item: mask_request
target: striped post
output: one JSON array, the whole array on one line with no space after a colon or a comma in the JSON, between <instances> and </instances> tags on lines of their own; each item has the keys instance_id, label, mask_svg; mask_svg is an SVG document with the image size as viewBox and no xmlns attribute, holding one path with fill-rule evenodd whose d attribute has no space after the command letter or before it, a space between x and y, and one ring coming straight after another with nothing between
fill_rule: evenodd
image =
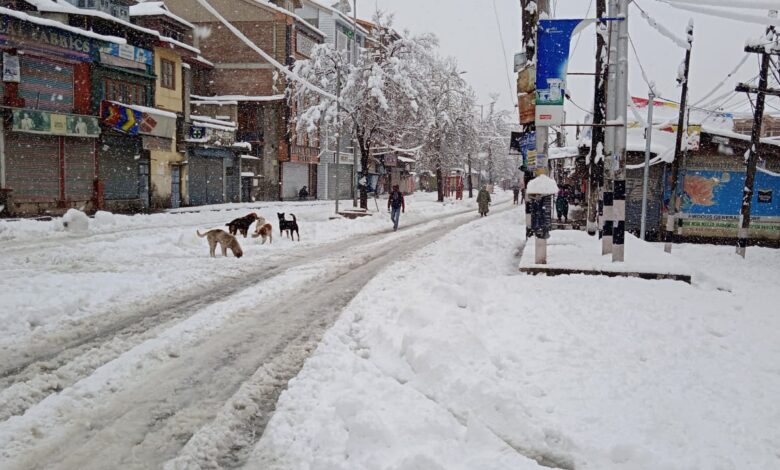
<instances>
[{"instance_id":1,"label":"striped post","mask_svg":"<svg viewBox=\"0 0 780 470\"><path fill-rule=\"evenodd\" d=\"M613 262L617 262L624 261L625 225L626 203L626 180L615 180L613 184L613 192L612 213L614 222L613 226L612 241L613 245L612 252L612 258Z\"/></svg>"}]
</instances>

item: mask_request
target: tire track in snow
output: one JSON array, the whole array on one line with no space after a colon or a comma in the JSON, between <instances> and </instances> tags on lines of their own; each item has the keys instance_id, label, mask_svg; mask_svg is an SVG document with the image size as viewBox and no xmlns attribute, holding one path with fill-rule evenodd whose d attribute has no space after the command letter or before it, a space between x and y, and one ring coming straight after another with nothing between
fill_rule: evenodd
<instances>
[{"instance_id":1,"label":"tire track in snow","mask_svg":"<svg viewBox=\"0 0 780 470\"><path fill-rule=\"evenodd\" d=\"M313 283L309 282L306 290L240 312L212 335L163 362L161 366L139 372L126 384L112 384L116 391L110 394L98 393L88 399L96 404L69 418L59 417L63 426L55 435L24 451L24 468L39 466L58 468L158 468L169 459L176 457L184 444L203 450L198 445L204 435L214 444L208 452L194 452L205 466L237 466L243 462L244 454L259 437L275 406L276 398L291 377L295 376L311 350L340 312L368 281L388 264L436 240L463 223L460 217L448 215L453 221L400 235L373 247L370 242L346 248L350 253L341 265ZM225 425L237 432L242 439L220 439ZM216 416L222 417L223 427L204 427ZM236 410L237 415L221 412L225 409Z\"/></svg>"},{"instance_id":2,"label":"tire track in snow","mask_svg":"<svg viewBox=\"0 0 780 470\"><path fill-rule=\"evenodd\" d=\"M218 280L208 290L196 289L182 292L172 298L133 305L122 311L112 311L110 315L97 314L75 321L53 334L37 338L25 347L13 350L0 366L0 402L5 403L0 412L0 422L22 413L50 395L57 393L89 375L99 367L169 327L188 318L198 311L242 290L273 278L300 266L350 253L358 246L374 243L387 235L387 231L373 232L350 239L302 249L294 252L290 250L271 256L254 269ZM465 210L406 225L407 230L472 212Z\"/></svg>"}]
</instances>

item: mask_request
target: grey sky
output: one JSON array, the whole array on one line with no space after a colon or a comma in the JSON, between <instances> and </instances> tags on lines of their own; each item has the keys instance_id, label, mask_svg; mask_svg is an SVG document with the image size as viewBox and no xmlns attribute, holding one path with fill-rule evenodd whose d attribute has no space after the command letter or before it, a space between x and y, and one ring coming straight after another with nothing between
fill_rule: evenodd
<instances>
[{"instance_id":1,"label":"grey sky","mask_svg":"<svg viewBox=\"0 0 780 470\"><path fill-rule=\"evenodd\" d=\"M514 107L513 99L509 94L505 67L492 0L358 0L358 14L369 18L376 7L395 13L395 23L398 30L408 29L413 33L431 31L440 38L442 54L456 56L462 69L469 72L464 76L477 92L481 103L487 103L491 92L500 93L499 108L510 109ZM692 56L691 97L695 102L725 77L744 55L743 48L746 39L760 36L763 27L679 10L654 0L638 0L638 4L659 22L683 38L688 18L693 18L695 25L695 43ZM678 67L684 56L684 50L653 30L632 5L629 29L643 65L663 97L678 100L680 91L675 82ZM504 40L511 79L512 57L520 48L520 0L495 0ZM570 62L570 71L593 71L595 31L591 28L584 31ZM557 18L583 18L594 0L551 0ZM573 101L587 109L592 103L592 77L569 77L569 86ZM636 96L646 96L647 90L635 58L631 52L630 93ZM754 77L758 70L756 59L750 59L742 68L716 95L733 88L736 82ZM730 110L747 110L746 101L740 97L727 104ZM567 105L569 120L580 120L584 114L572 105ZM588 17L594 17L595 5L591 5ZM760 15L761 11L751 10L752 14Z\"/></svg>"}]
</instances>

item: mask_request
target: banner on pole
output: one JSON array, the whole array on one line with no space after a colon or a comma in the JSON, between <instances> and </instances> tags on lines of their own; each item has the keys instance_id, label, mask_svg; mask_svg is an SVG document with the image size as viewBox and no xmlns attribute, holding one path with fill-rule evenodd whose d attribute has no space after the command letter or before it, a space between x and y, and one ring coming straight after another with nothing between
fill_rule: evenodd
<instances>
[{"instance_id":1,"label":"banner on pole","mask_svg":"<svg viewBox=\"0 0 780 470\"><path fill-rule=\"evenodd\" d=\"M595 19L550 19L539 21L537 40L538 46L536 76L536 102L535 121L537 126L549 126L563 124L564 113L563 108L566 89L566 79L570 47L571 37L586 26L596 21Z\"/></svg>"}]
</instances>

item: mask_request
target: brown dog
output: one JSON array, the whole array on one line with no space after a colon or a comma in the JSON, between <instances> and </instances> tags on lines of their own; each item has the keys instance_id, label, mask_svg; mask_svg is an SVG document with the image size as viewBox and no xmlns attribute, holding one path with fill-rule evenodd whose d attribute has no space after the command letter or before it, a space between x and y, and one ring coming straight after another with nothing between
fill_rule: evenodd
<instances>
[{"instance_id":1,"label":"brown dog","mask_svg":"<svg viewBox=\"0 0 780 470\"><path fill-rule=\"evenodd\" d=\"M265 244L267 238L269 241L269 243L272 243L272 225L266 221L266 219L261 216L259 218L258 216L255 232L252 236L254 238L262 237L262 244Z\"/></svg>"},{"instance_id":2,"label":"brown dog","mask_svg":"<svg viewBox=\"0 0 780 470\"><path fill-rule=\"evenodd\" d=\"M239 231L245 239L248 233L249 227L258 219L258 215L253 212L245 216L240 218L235 219L225 225L228 226L230 234L235 236Z\"/></svg>"},{"instance_id":3,"label":"brown dog","mask_svg":"<svg viewBox=\"0 0 780 470\"><path fill-rule=\"evenodd\" d=\"M238 258L242 257L243 252L236 238L232 235L220 229L214 229L208 231L203 234L196 230L197 235L202 238L206 237L209 244L210 252L210 257L215 257L216 246L218 242L221 248L222 256L227 257L227 249L230 249L235 257Z\"/></svg>"}]
</instances>

